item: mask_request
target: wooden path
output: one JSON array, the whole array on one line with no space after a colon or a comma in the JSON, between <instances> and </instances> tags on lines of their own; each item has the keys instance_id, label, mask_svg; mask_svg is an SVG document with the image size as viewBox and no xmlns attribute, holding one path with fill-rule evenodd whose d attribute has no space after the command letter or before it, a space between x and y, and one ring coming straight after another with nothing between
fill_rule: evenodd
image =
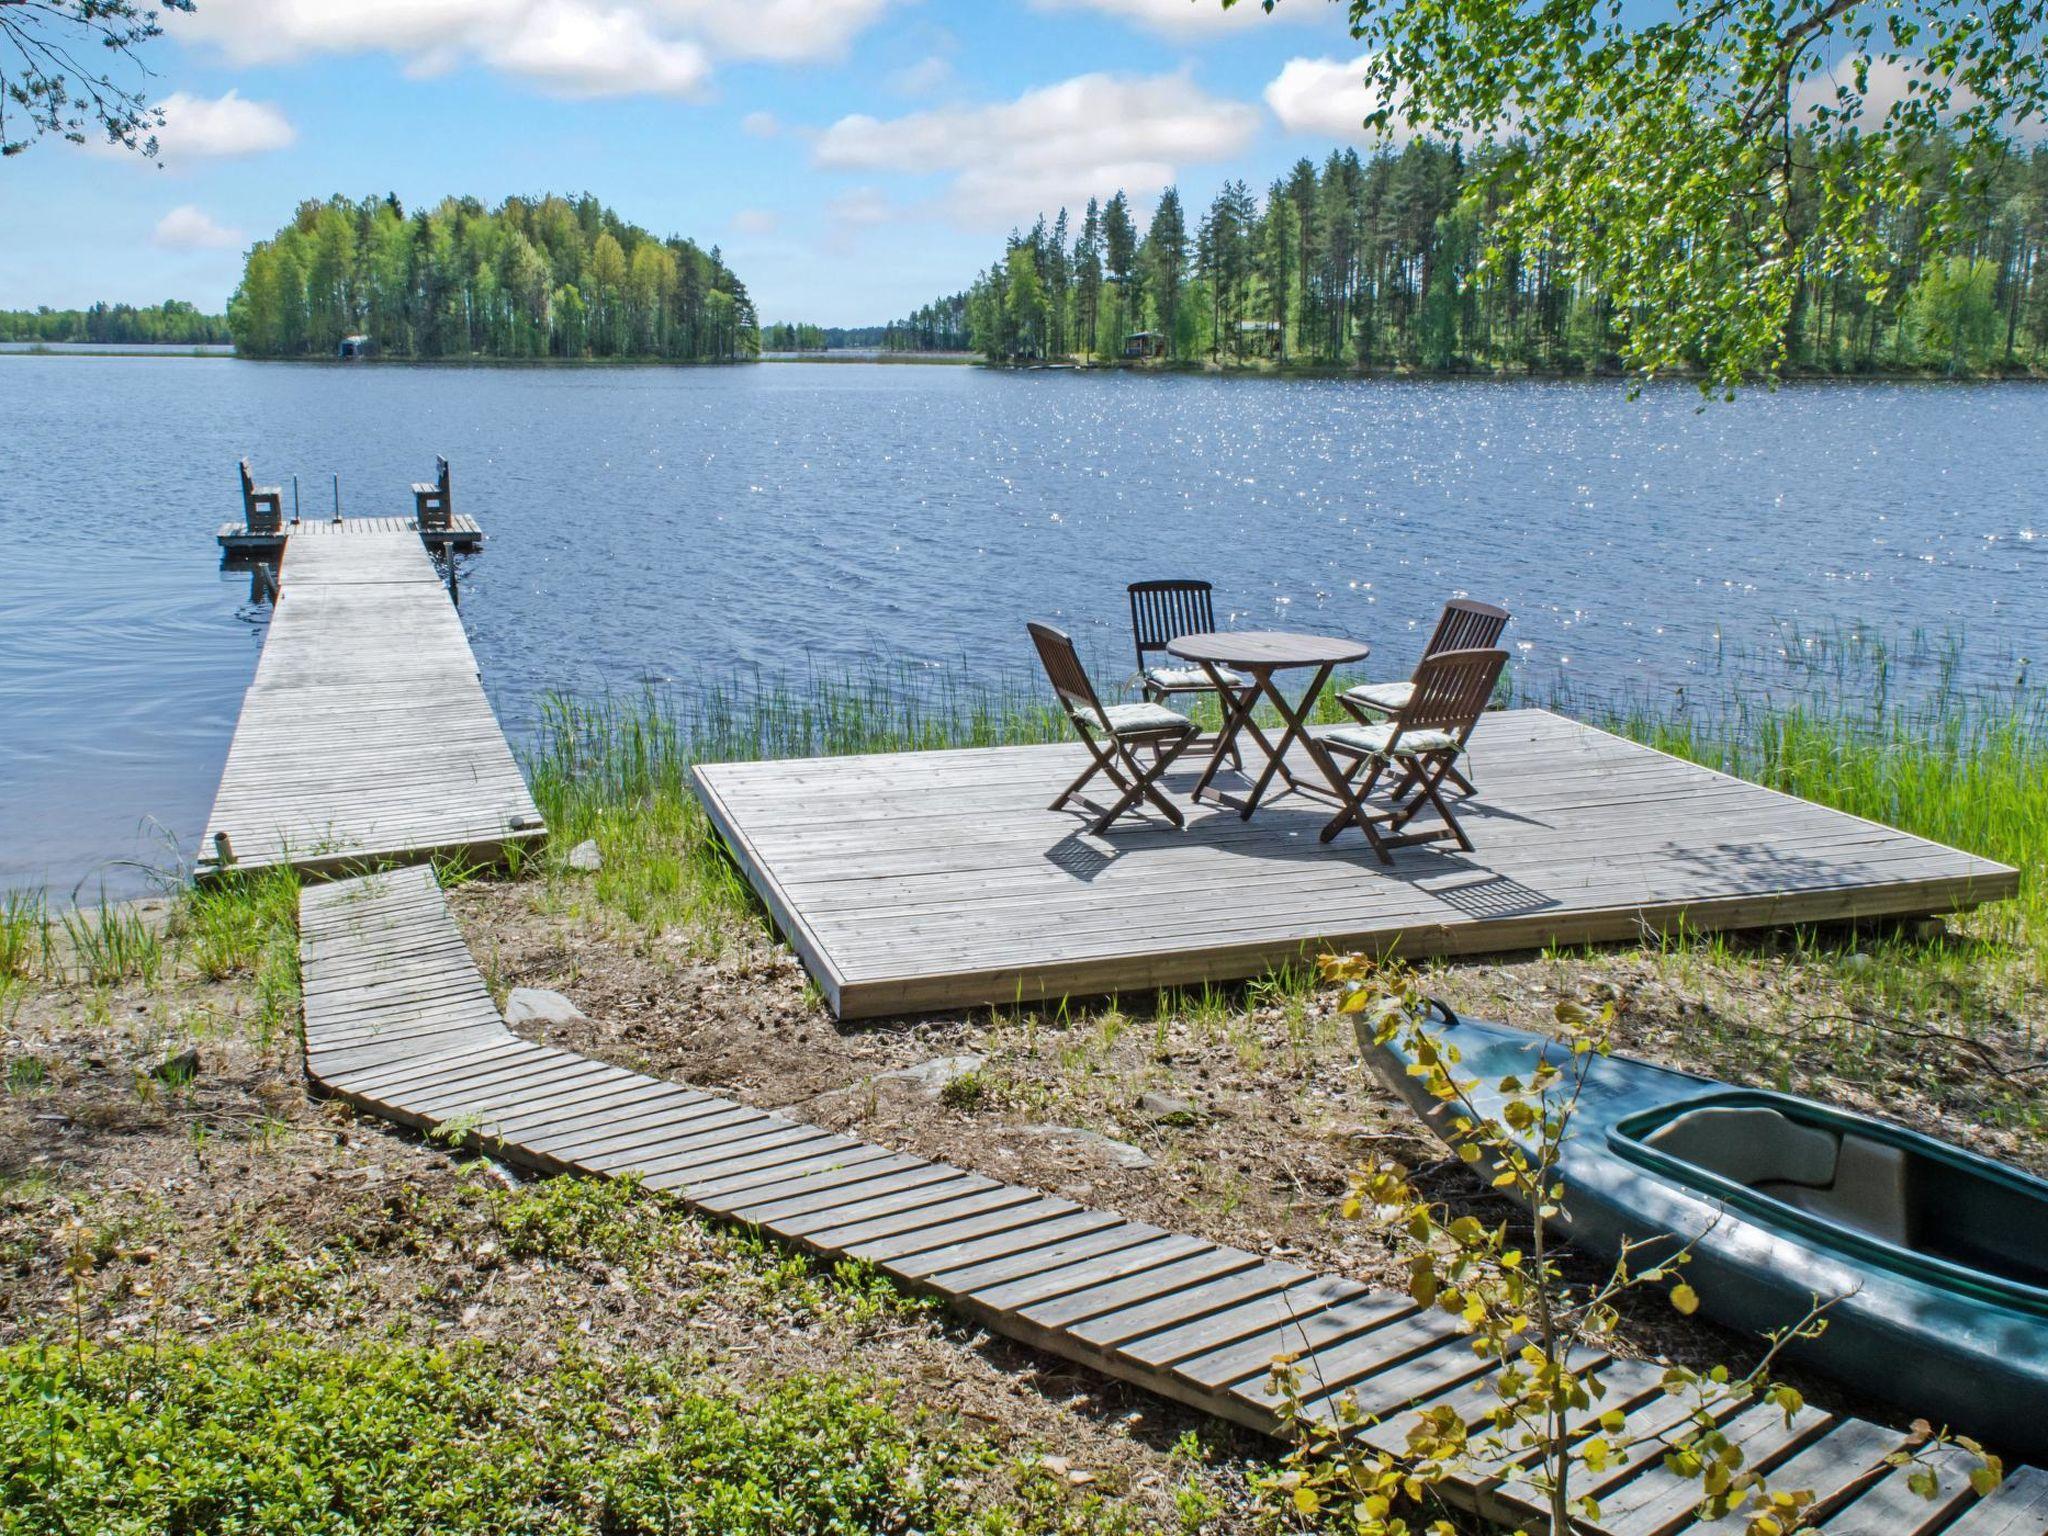
<instances>
[{"instance_id":1,"label":"wooden path","mask_svg":"<svg viewBox=\"0 0 2048 1536\"><path fill-rule=\"evenodd\" d=\"M300 900L306 1067L315 1085L368 1111L422 1130L457 1125L493 1153L536 1170L637 1177L705 1214L748 1224L821 1256L864 1260L1004 1334L1242 1425L1269 1432L1277 1423L1266 1385L1273 1356L1297 1350L1320 1415L1346 1394L1386 1422L1367 1435L1398 1448L1405 1407L1447 1403L1480 1418L1490 1397L1488 1370L1446 1316L1398 1296L1096 1210L516 1037L505 1027L427 868L409 868L307 889ZM1868 1422L1805 1410L1788 1425L1779 1411L1760 1406L1732 1414L1721 1427L1784 1487L1814 1490L1818 1527L1833 1536L2036 1536L2048 1529L2048 1476L2023 1468L1989 1499L1977 1501L1953 1457L1933 1503L1906 1489L1907 1472L1884 1464L1902 1436ZM1731 1536L1740 1523L1703 1526L1691 1516L1696 1488L1651 1461L1586 1478L1609 1536L1669 1536L1710 1529ZM1676 1423L1651 1366L1607 1361L1608 1407L1641 1405L1637 1428ZM1507 1521L1527 1511L1516 1483L1492 1482L1451 1488L1457 1502Z\"/></svg>"},{"instance_id":2,"label":"wooden path","mask_svg":"<svg viewBox=\"0 0 2048 1536\"><path fill-rule=\"evenodd\" d=\"M317 873L364 866L368 860L443 854L481 861L497 858L506 846L543 837L543 823L480 684L463 626L416 532L355 530L342 537L292 538L283 561L278 602L230 747L197 865L200 878L222 873L219 838L225 834L234 869L286 864Z\"/></svg>"},{"instance_id":3,"label":"wooden path","mask_svg":"<svg viewBox=\"0 0 2048 1536\"><path fill-rule=\"evenodd\" d=\"M448 530L421 533L413 516L351 517L338 522L331 518L311 518L295 523L289 522L277 533L251 533L243 522L224 522L217 527L217 542L226 556L273 556L286 547L292 537L375 532L403 532L416 534L425 544L448 545L463 553L480 547L485 536L475 518L464 514L455 514Z\"/></svg>"},{"instance_id":4,"label":"wooden path","mask_svg":"<svg viewBox=\"0 0 2048 1536\"><path fill-rule=\"evenodd\" d=\"M1106 993L1254 976L1325 948L1449 955L1634 938L1681 924L1704 930L1957 910L2016 891L2016 870L1711 771L1543 710L1490 713L1471 743L1479 792L1463 815L1477 851L1467 856L1450 844L1399 850L1391 867L1379 864L1355 831L1326 846L1316 840L1329 808L1298 795L1269 802L1249 821L1209 805L1192 812L1184 833L1155 818L1088 835L1081 815L1044 809L1086 761L1075 745L703 765L694 774L707 812L841 1018ZM1196 768L1166 778L1182 805Z\"/></svg>"}]
</instances>

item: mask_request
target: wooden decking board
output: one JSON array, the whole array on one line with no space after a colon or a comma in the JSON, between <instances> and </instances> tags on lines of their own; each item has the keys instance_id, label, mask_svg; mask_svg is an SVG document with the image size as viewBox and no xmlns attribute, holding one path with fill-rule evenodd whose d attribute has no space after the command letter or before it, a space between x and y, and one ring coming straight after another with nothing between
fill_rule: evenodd
<instances>
[{"instance_id":1,"label":"wooden decking board","mask_svg":"<svg viewBox=\"0 0 2048 1536\"><path fill-rule=\"evenodd\" d=\"M220 874L215 834L226 833L237 871L287 864L321 874L367 860L434 853L475 860L495 859L505 847L544 835L541 819L482 690L462 624L416 532L351 528L346 536L307 539L295 529L282 557L278 603L238 721L197 862L201 877Z\"/></svg>"},{"instance_id":2,"label":"wooden decking board","mask_svg":"<svg viewBox=\"0 0 2048 1536\"><path fill-rule=\"evenodd\" d=\"M1151 1366L1171 1366L1251 1339L1275 1336L1275 1330L1369 1293L1359 1282L1328 1276L1314 1276L1234 1307L1222 1315L1186 1321L1119 1342L1119 1348L1133 1359ZM1282 1352L1282 1346L1275 1344L1267 1358Z\"/></svg>"},{"instance_id":3,"label":"wooden decking board","mask_svg":"<svg viewBox=\"0 0 2048 1536\"><path fill-rule=\"evenodd\" d=\"M886 1156L869 1160L860 1149L821 1159L793 1179L786 1176L719 1198L728 1218L751 1223L776 1223L840 1209L856 1201L924 1189L946 1180L950 1171L944 1167L909 1158L899 1163Z\"/></svg>"},{"instance_id":4,"label":"wooden decking board","mask_svg":"<svg viewBox=\"0 0 2048 1536\"><path fill-rule=\"evenodd\" d=\"M1287 1288L1306 1277L1305 1272L1291 1266L1261 1263L1158 1298L1147 1299L1112 1312L1070 1325L1070 1331L1084 1342L1100 1347L1120 1346L1162 1331L1213 1320Z\"/></svg>"},{"instance_id":5,"label":"wooden decking board","mask_svg":"<svg viewBox=\"0 0 2048 1536\"><path fill-rule=\"evenodd\" d=\"M2048 1476L2033 1468L2022 1468L2017 1471L1981 1502L1971 1508L1953 1525L1947 1528L1948 1536L2039 1536L2048 1529Z\"/></svg>"},{"instance_id":6,"label":"wooden decking board","mask_svg":"<svg viewBox=\"0 0 2048 1536\"><path fill-rule=\"evenodd\" d=\"M1269 802L1248 822L1226 809L1199 807L1182 833L1153 818L1090 835L1080 817L1043 808L1082 764L1079 748L1065 745L700 766L694 771L707 814L841 1017L994 1004L1234 979L1331 947L1446 954L1631 938L1683 922L1702 930L1954 910L2012 894L2018 875L2010 868L1717 773L1541 710L1490 714L1473 740L1480 793L1466 804L1474 854L1443 845L1399 850L1392 868L1378 864L1355 831L1326 846L1316 839L1330 809L1297 795ZM1197 771L1175 769L1167 785L1184 793Z\"/></svg>"},{"instance_id":7,"label":"wooden decking board","mask_svg":"<svg viewBox=\"0 0 2048 1536\"><path fill-rule=\"evenodd\" d=\"M904 1263L925 1252L979 1238L1027 1231L1076 1211L1072 1203L1052 1196L1037 1199L926 1227L865 1240L848 1245L846 1252L854 1259L885 1266L901 1276Z\"/></svg>"},{"instance_id":8,"label":"wooden decking board","mask_svg":"<svg viewBox=\"0 0 2048 1536\"><path fill-rule=\"evenodd\" d=\"M1028 1225L970 1239L952 1241L901 1256L894 1263L897 1271L930 1289L939 1289L950 1273L992 1261L1009 1261L1044 1253L1060 1244L1125 1225L1122 1218L1112 1213L1071 1206L1068 1213L1036 1221Z\"/></svg>"},{"instance_id":9,"label":"wooden decking board","mask_svg":"<svg viewBox=\"0 0 2048 1536\"><path fill-rule=\"evenodd\" d=\"M1341 1397L1383 1417L1374 1443L1399 1447L1403 1411L1421 1403L1450 1406L1476 1424L1490 1401L1494 1370L1444 1313L1419 1311L1407 1298L1117 1216L516 1037L502 1024L427 869L409 869L304 890L301 899L308 1073L322 1090L427 1131L476 1114L473 1137L499 1156L534 1167L638 1176L710 1214L736 1219L828 1257L856 1257L941 1297L993 1329L1257 1430L1277 1428L1269 1366L1279 1353L1298 1355L1312 1416L1332 1418ZM1897 1433L1808 1411L1788 1429L1777 1411L1758 1407L1732 1416L1727 1430L1791 1485L1816 1489L1827 1536L2040 1536L2047 1482L2027 1468L1981 1504L1959 1482L1966 1468L1952 1452L1940 1452L1947 1491L1935 1506L1904 1492L1904 1472L1883 1465ZM1611 1536L1675 1536L1695 1529L1690 1490L1648 1456L1585 1481L1578 1491L1601 1495ZM1685 1406L1661 1393L1655 1367L1587 1357L1616 1388L1602 1407L1639 1402L1638 1430L1679 1422ZM1492 1517L1525 1514L1526 1486L1498 1479L1447 1487L1452 1502Z\"/></svg>"}]
</instances>

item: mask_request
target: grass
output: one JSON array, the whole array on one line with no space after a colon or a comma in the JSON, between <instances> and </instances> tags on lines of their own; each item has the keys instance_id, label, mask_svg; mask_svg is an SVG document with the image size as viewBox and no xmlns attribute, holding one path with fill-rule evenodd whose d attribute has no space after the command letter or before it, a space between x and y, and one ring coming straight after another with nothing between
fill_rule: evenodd
<instances>
[{"instance_id":1,"label":"grass","mask_svg":"<svg viewBox=\"0 0 2048 1536\"><path fill-rule=\"evenodd\" d=\"M955 1481L990 1462L985 1445L953 1429L899 1419L884 1388L841 1377L798 1378L744 1400L707 1382L688 1358L566 1358L542 1380L514 1374L489 1349L364 1342L346 1350L255 1332L204 1345L173 1343L106 1349L35 1345L0 1351L0 1495L8 1531L132 1533L221 1530L381 1533L650 1533L700 1531L769 1534L914 1529L941 1534L985 1528L964 1505Z\"/></svg>"}]
</instances>

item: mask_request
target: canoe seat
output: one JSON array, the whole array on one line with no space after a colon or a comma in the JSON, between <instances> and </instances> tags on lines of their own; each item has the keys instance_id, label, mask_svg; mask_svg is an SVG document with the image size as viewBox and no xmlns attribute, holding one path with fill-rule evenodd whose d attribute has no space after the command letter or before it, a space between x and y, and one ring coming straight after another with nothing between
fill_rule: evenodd
<instances>
[{"instance_id":1,"label":"canoe seat","mask_svg":"<svg viewBox=\"0 0 2048 1536\"><path fill-rule=\"evenodd\" d=\"M1740 1184L1754 1187L1768 1183L1827 1188L1836 1177L1838 1139L1833 1134L1801 1125L1775 1109L1757 1106L1708 1106L1679 1115L1643 1140L1665 1154L1697 1165Z\"/></svg>"},{"instance_id":2,"label":"canoe seat","mask_svg":"<svg viewBox=\"0 0 2048 1536\"><path fill-rule=\"evenodd\" d=\"M1707 1106L1681 1114L1643 1140L1660 1151L1814 1215L1884 1241L1909 1246L1908 1159L1900 1150L1860 1136L1846 1136L1801 1124L1777 1110L1760 1106Z\"/></svg>"},{"instance_id":3,"label":"canoe seat","mask_svg":"<svg viewBox=\"0 0 2048 1536\"><path fill-rule=\"evenodd\" d=\"M1828 1188L1816 1189L1762 1182L1755 1187L1795 1207L1883 1241L1912 1247L1907 1186L1908 1157L1900 1149L1850 1134L1841 1139L1835 1176Z\"/></svg>"}]
</instances>

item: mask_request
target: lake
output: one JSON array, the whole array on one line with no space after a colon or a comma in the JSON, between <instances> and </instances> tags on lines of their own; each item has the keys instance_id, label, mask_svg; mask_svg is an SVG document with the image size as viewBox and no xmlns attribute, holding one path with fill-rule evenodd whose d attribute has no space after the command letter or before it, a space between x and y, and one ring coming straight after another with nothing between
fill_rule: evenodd
<instances>
[{"instance_id":1,"label":"lake","mask_svg":"<svg viewBox=\"0 0 2048 1536\"><path fill-rule=\"evenodd\" d=\"M1673 687L1711 667L1715 645L1771 648L1791 626L1966 633L1974 681L2008 682L2020 656L2048 656L2048 389L2030 385L1811 384L1705 407L1689 385L1653 388L1632 402L1614 382L1288 381L871 364L517 369L275 364L191 357L0 357L0 886L125 893L199 833L264 629L247 576L219 571L214 528L238 513L236 458L299 493L308 517L330 512L335 474L347 514L409 514L409 484L450 456L458 509L482 519L491 543L465 569L461 604L488 687L515 739L547 689L627 690L750 666L847 668L877 655L1021 676L1027 616L1069 626L1109 681L1130 670L1124 582L1154 575L1206 575L1232 624L1342 632L1374 643L1378 669L1404 675L1443 597L1457 591L1506 604L1521 680L1597 692Z\"/></svg>"}]
</instances>

